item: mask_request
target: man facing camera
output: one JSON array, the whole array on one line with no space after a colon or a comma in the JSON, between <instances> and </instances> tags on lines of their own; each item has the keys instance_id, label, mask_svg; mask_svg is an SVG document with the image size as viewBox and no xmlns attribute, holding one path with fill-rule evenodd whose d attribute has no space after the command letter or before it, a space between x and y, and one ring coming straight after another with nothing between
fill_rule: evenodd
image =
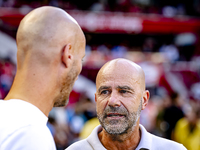
<instances>
[{"instance_id":1,"label":"man facing camera","mask_svg":"<svg viewBox=\"0 0 200 150\"><path fill-rule=\"evenodd\" d=\"M186 148L182 145L173 141L158 137L147 132L145 128L139 123L141 110L144 110L148 103L149 98L150 94L149 91L145 90L145 77L144 72L141 67L136 64L135 63L125 59L116 59L107 63L102 67L98 73L96 80L96 86L97 90L95 94L95 98L97 107L97 114L99 121L101 125L97 126L87 138L71 145L67 150L77 150L81 149L88 150L129 150L186 150Z\"/></svg>"}]
</instances>

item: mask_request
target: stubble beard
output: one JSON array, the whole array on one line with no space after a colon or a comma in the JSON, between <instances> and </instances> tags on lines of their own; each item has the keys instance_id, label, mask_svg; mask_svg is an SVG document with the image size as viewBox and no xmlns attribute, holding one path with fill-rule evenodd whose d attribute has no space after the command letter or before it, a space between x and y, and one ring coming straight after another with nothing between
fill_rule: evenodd
<instances>
[{"instance_id":1,"label":"stubble beard","mask_svg":"<svg viewBox=\"0 0 200 150\"><path fill-rule=\"evenodd\" d=\"M97 114L97 116L101 125L105 130L108 134L113 135L121 135L127 133L130 129L131 131L133 127L137 125L136 124L140 116L141 111L142 107L142 101L141 101L137 111L129 114L125 107L123 105L119 107L116 108L114 107L107 106L103 114ZM122 114L126 115L121 119L116 119L110 120L108 119L106 114L111 113L109 112Z\"/></svg>"},{"instance_id":2,"label":"stubble beard","mask_svg":"<svg viewBox=\"0 0 200 150\"><path fill-rule=\"evenodd\" d=\"M69 100L69 96L73 88L73 86L78 75L77 71L73 68L72 68L69 75L68 74L67 78L63 79L61 90L59 96L55 98L55 99L54 107L59 107L66 106L68 104Z\"/></svg>"}]
</instances>

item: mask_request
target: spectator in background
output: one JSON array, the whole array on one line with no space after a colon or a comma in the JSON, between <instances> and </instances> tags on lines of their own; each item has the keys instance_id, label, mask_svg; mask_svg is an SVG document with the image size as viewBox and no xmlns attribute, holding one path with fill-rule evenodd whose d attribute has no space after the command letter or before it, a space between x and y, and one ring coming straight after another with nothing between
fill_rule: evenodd
<instances>
[{"instance_id":1,"label":"spectator in background","mask_svg":"<svg viewBox=\"0 0 200 150\"><path fill-rule=\"evenodd\" d=\"M8 94L5 99L0 101L0 149L3 150L52 150L56 149L52 136L47 126L48 115L53 106L64 106L67 104L69 95L73 85L82 68L82 64L81 60L85 54L85 37L80 27L74 19L64 11L58 8L46 6L46 7L37 8L24 17L19 26L17 34L17 45L18 49L17 58L17 72L12 86Z\"/></svg>"},{"instance_id":2,"label":"spectator in background","mask_svg":"<svg viewBox=\"0 0 200 150\"><path fill-rule=\"evenodd\" d=\"M167 139L171 139L173 131L178 120L184 117L183 111L182 110L179 105L179 97L180 99L178 92L177 94L176 92L171 95L171 104L167 107L164 109L163 119L166 125L166 137Z\"/></svg>"},{"instance_id":3,"label":"spectator in background","mask_svg":"<svg viewBox=\"0 0 200 150\"><path fill-rule=\"evenodd\" d=\"M145 77L144 72L141 67L134 63L128 60L124 59L116 59L107 63L102 67L98 73L96 80L96 90L95 97L97 109L97 114L99 121L101 125L97 126L87 138L71 145L67 150L79 150L81 149L88 150L124 149L134 149L139 150L144 149L155 150L159 149L166 150L186 150L182 145L175 142L164 139L153 135L147 132L143 126L139 124L140 118L140 112L145 109L149 99L149 91L145 90Z\"/></svg>"},{"instance_id":4,"label":"spectator in background","mask_svg":"<svg viewBox=\"0 0 200 150\"><path fill-rule=\"evenodd\" d=\"M200 114L200 108L198 104L196 103L191 104L193 105L188 105L186 108L186 117L179 120L176 125L175 127L174 136L174 140L181 143L189 150L200 150L200 118L199 120Z\"/></svg>"},{"instance_id":5,"label":"spectator in background","mask_svg":"<svg viewBox=\"0 0 200 150\"><path fill-rule=\"evenodd\" d=\"M119 44L121 45L114 46L111 50L111 54L113 58L124 58L125 55L128 50L126 41L124 41Z\"/></svg>"},{"instance_id":6,"label":"spectator in background","mask_svg":"<svg viewBox=\"0 0 200 150\"><path fill-rule=\"evenodd\" d=\"M0 61L0 99L4 98L7 94L9 91L12 84L15 73L15 65L11 62L9 58L1 60Z\"/></svg>"},{"instance_id":7,"label":"spectator in background","mask_svg":"<svg viewBox=\"0 0 200 150\"><path fill-rule=\"evenodd\" d=\"M171 44L166 45L162 45L160 49L159 48L159 53L160 51L162 55L163 53L163 58L164 56L167 60L168 61L172 63L173 63L179 59L179 52L175 45L171 43Z\"/></svg>"}]
</instances>

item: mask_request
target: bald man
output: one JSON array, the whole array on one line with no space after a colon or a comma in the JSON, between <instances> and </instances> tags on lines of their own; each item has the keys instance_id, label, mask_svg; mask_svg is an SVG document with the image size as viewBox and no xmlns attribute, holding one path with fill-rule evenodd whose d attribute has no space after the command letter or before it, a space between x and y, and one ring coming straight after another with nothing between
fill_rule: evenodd
<instances>
[{"instance_id":1,"label":"bald man","mask_svg":"<svg viewBox=\"0 0 200 150\"><path fill-rule=\"evenodd\" d=\"M80 73L82 68L82 59L85 54L85 37L80 27L72 17L64 11L58 8L45 6L36 9L32 11L24 17L19 26L16 39L18 48L17 57L17 72L12 86L8 94L5 99L0 101L0 150L56 150L52 135L46 125L47 123L49 113L54 106L65 106L68 101L69 95L72 90L72 86Z\"/></svg>"},{"instance_id":2,"label":"bald man","mask_svg":"<svg viewBox=\"0 0 200 150\"><path fill-rule=\"evenodd\" d=\"M147 132L143 126L139 123L141 110L144 110L147 105L149 98L150 94L145 88L145 76L143 71L140 66L128 60L124 59L116 59L107 63L102 67L98 73L96 80L96 90L95 97L97 109L97 114L99 121L101 125L97 126L87 138L71 145L67 150L78 150L82 149L87 150L150 150L186 150L183 145L153 135Z\"/></svg>"}]
</instances>

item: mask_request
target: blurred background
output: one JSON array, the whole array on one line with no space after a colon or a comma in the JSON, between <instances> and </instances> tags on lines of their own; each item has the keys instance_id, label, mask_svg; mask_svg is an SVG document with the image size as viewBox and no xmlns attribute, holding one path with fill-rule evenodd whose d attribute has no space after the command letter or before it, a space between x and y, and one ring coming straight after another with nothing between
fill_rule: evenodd
<instances>
[{"instance_id":1,"label":"blurred background","mask_svg":"<svg viewBox=\"0 0 200 150\"><path fill-rule=\"evenodd\" d=\"M106 0L28 0L0 0L0 98L3 99L10 89L16 70L16 52L17 50L15 38L18 26L22 18L33 9L45 5L55 6L64 9L77 20L84 32L87 40L86 51L86 57L84 58L82 71L74 86L69 103L66 107L60 108L55 108L50 112L49 117L48 126L55 140L56 144L58 150L62 150L74 142L87 137L93 128L99 124L96 118L96 108L94 98L94 94L96 90L95 83L97 72L104 63L115 58L125 58L135 62L144 69L146 78L146 86L150 93L150 99L147 108L141 112L141 122L149 132L162 137L168 138L183 144L189 150L200 150L200 50L200 0Z\"/></svg>"}]
</instances>

